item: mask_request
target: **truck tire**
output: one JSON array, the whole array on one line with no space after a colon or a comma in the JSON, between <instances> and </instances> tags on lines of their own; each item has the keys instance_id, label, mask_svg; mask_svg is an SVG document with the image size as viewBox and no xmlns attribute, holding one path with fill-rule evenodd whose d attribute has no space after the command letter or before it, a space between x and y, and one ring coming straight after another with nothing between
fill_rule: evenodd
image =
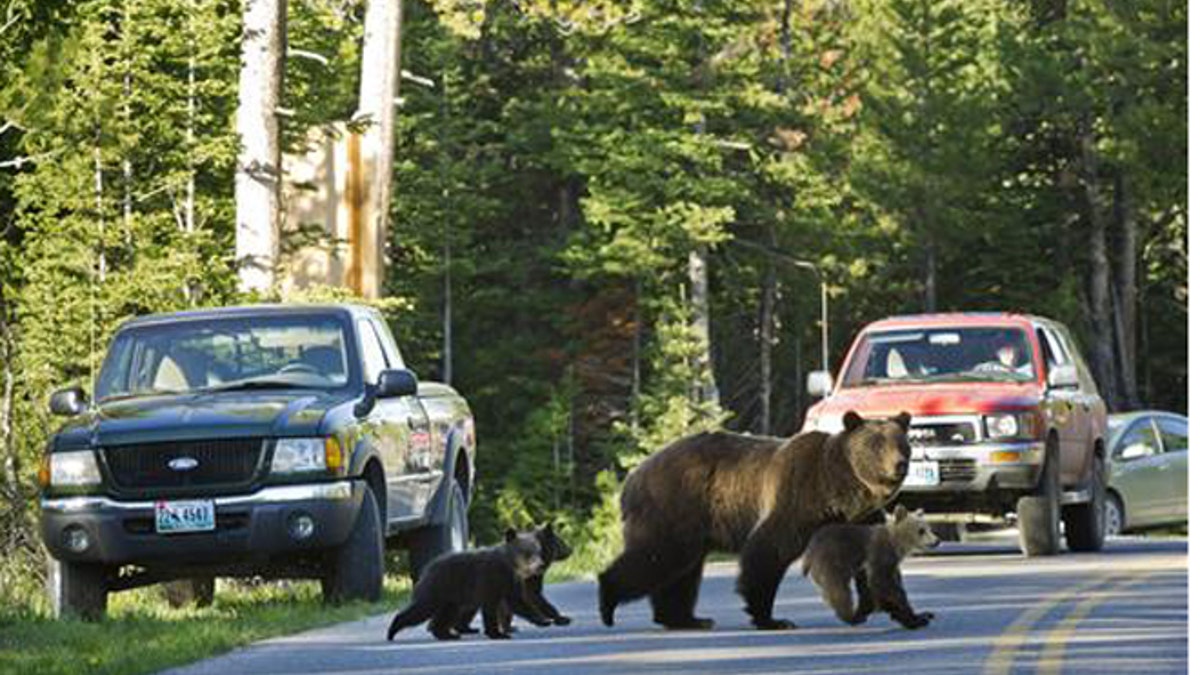
<instances>
[{"instance_id":1,"label":"truck tire","mask_svg":"<svg viewBox=\"0 0 1200 675\"><path fill-rule=\"evenodd\" d=\"M369 488L364 490L363 500L356 520L350 535L346 542L330 553L321 582L323 597L326 603L336 603L358 600L376 602L381 598L384 572L384 553L382 528L374 492Z\"/></svg>"},{"instance_id":2,"label":"truck tire","mask_svg":"<svg viewBox=\"0 0 1200 675\"><path fill-rule=\"evenodd\" d=\"M193 603L197 607L208 607L212 605L215 591L215 579L211 576L202 578L186 579L163 583L163 591L169 606L173 608L181 608Z\"/></svg>"},{"instance_id":3,"label":"truck tire","mask_svg":"<svg viewBox=\"0 0 1200 675\"><path fill-rule=\"evenodd\" d=\"M1061 494L1058 453L1056 447L1048 447L1045 462L1035 495L1021 497L1017 503L1017 514L1020 544L1023 554L1028 557L1043 556L1051 556L1058 553L1060 534L1060 504Z\"/></svg>"},{"instance_id":4,"label":"truck tire","mask_svg":"<svg viewBox=\"0 0 1200 675\"><path fill-rule=\"evenodd\" d=\"M446 517L443 523L428 526L417 531L409 539L409 568L414 584L419 578L421 573L427 565L442 554L465 550L469 532L466 501L461 485L457 480L451 480L448 485L449 491Z\"/></svg>"},{"instance_id":5,"label":"truck tire","mask_svg":"<svg viewBox=\"0 0 1200 675\"><path fill-rule=\"evenodd\" d=\"M56 561L50 575L51 593L56 615L61 618L76 618L88 621L98 621L105 617L109 592L107 587L110 569L101 565Z\"/></svg>"},{"instance_id":6,"label":"truck tire","mask_svg":"<svg viewBox=\"0 0 1200 675\"><path fill-rule=\"evenodd\" d=\"M1102 550L1105 542L1106 530L1106 492L1102 477L1102 466L1098 457L1091 473L1090 484L1091 497L1087 503L1067 505L1063 509L1063 519L1067 544L1070 550L1076 552L1094 552Z\"/></svg>"}]
</instances>

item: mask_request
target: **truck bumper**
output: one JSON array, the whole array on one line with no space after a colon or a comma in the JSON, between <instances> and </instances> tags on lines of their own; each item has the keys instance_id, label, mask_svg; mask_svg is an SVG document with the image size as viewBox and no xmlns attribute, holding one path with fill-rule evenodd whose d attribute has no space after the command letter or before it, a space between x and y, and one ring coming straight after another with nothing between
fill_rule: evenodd
<instances>
[{"instance_id":1,"label":"truck bumper","mask_svg":"<svg viewBox=\"0 0 1200 675\"><path fill-rule=\"evenodd\" d=\"M41 532L48 551L59 560L117 565L131 564L150 565L165 563L210 564L262 560L284 555L340 545L348 538L359 511L366 486L361 480L265 487L251 494L214 498L216 529L205 532L160 534L155 531L154 501L120 502L101 495L42 499ZM289 524L305 514L315 523L308 537L294 535ZM65 542L72 537L78 543L78 527L87 535L88 546L80 551L69 549Z\"/></svg>"},{"instance_id":2,"label":"truck bumper","mask_svg":"<svg viewBox=\"0 0 1200 675\"><path fill-rule=\"evenodd\" d=\"M921 507L940 512L959 510L964 512L975 511L988 504L1011 501L1014 496L1031 491L1037 486L1046 448L1043 442L1023 441L1000 443L983 443L951 447L921 446L913 448L911 462L937 461L939 468L939 484L926 486L904 485L898 499L906 505Z\"/></svg>"}]
</instances>

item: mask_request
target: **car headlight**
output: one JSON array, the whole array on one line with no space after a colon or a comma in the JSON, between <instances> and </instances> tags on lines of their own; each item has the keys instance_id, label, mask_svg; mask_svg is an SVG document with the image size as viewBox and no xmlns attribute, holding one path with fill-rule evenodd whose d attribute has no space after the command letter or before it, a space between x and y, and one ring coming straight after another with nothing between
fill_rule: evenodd
<instances>
[{"instance_id":1,"label":"car headlight","mask_svg":"<svg viewBox=\"0 0 1200 675\"><path fill-rule=\"evenodd\" d=\"M1034 430L1036 418L1034 413L1005 414L987 415L984 418L987 436L991 438L1009 439L1016 438L1033 438L1035 435Z\"/></svg>"},{"instance_id":2,"label":"car headlight","mask_svg":"<svg viewBox=\"0 0 1200 675\"><path fill-rule=\"evenodd\" d=\"M92 450L75 451L50 453L48 460L48 487L78 487L99 485L101 481L101 476L96 459L95 454Z\"/></svg>"},{"instance_id":3,"label":"car headlight","mask_svg":"<svg viewBox=\"0 0 1200 675\"><path fill-rule=\"evenodd\" d=\"M343 467L343 458L340 445L335 437L326 438L285 438L276 440L271 466L271 472L281 474L330 470L337 471Z\"/></svg>"}]
</instances>

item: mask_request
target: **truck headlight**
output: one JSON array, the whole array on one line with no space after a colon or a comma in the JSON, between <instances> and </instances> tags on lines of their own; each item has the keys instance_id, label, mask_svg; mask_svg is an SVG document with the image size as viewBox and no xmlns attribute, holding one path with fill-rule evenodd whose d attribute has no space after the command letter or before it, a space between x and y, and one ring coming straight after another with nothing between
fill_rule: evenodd
<instances>
[{"instance_id":1,"label":"truck headlight","mask_svg":"<svg viewBox=\"0 0 1200 675\"><path fill-rule=\"evenodd\" d=\"M991 438L1002 439L1031 438L1035 437L1035 415L1031 413L1011 413L1007 414L986 415L984 419L987 436Z\"/></svg>"},{"instance_id":2,"label":"truck headlight","mask_svg":"<svg viewBox=\"0 0 1200 675\"><path fill-rule=\"evenodd\" d=\"M92 450L75 451L50 453L48 460L49 464L48 481L50 487L79 487L100 485L101 477L95 455Z\"/></svg>"},{"instance_id":3,"label":"truck headlight","mask_svg":"<svg viewBox=\"0 0 1200 675\"><path fill-rule=\"evenodd\" d=\"M271 473L283 474L330 470L336 471L343 468L343 458L340 445L335 437L326 438L284 438L276 440L271 466Z\"/></svg>"}]
</instances>

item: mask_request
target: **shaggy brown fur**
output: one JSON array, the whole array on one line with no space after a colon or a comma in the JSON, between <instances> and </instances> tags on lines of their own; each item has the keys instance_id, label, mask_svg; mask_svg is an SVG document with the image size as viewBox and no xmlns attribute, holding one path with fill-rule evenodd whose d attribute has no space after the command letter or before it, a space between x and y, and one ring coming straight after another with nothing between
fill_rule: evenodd
<instances>
[{"instance_id":1,"label":"shaggy brown fur","mask_svg":"<svg viewBox=\"0 0 1200 675\"><path fill-rule=\"evenodd\" d=\"M523 581L543 569L538 539L532 534L519 534L510 529L506 533L506 543L493 547L444 555L434 560L422 575L413 591L410 604L394 617L387 634L389 642L403 628L429 621L429 630L438 640L456 640L461 636L455 628L467 616L467 620L482 608L485 633L492 639L510 638L503 617L509 610L527 606ZM550 621L533 613L524 617L539 625L549 625Z\"/></svg>"},{"instance_id":2,"label":"shaggy brown fur","mask_svg":"<svg viewBox=\"0 0 1200 675\"><path fill-rule=\"evenodd\" d=\"M887 421L866 421L851 411L844 416L844 432L834 435L814 431L784 439L738 435L724 432L705 433L683 438L652 455L627 477L621 496L625 550L600 577L600 612L603 623L611 626L616 605L650 595L655 622L674 629L709 628L713 622L693 615L706 555L710 551L741 552L741 571L737 586L755 626L763 629L788 628L794 624L773 618L774 596L788 566L803 553L812 533L823 524L862 520L871 516L891 499L906 475L910 450L906 436L909 419L907 413Z\"/></svg>"},{"instance_id":3,"label":"shaggy brown fur","mask_svg":"<svg viewBox=\"0 0 1200 675\"><path fill-rule=\"evenodd\" d=\"M836 524L823 527L814 535L805 554L802 569L821 590L823 598L841 620L852 625L861 623L878 608L886 612L898 623L909 629L925 627L935 616L930 612L915 613L909 603L901 578L899 567L904 558L914 552L938 546L939 540L928 526L921 511L909 514L903 506L898 506L885 525ZM858 594L858 608L854 608L850 585L853 578Z\"/></svg>"}]
</instances>

